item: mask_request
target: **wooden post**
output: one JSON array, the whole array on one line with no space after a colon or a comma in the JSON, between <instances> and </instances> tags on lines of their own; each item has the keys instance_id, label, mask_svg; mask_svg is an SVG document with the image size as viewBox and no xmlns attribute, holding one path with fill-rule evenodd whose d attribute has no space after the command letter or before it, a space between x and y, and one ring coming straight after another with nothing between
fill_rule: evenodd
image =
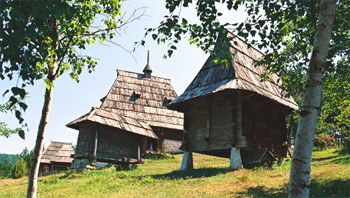
<instances>
[{"instance_id":1,"label":"wooden post","mask_svg":"<svg viewBox=\"0 0 350 198\"><path fill-rule=\"evenodd\" d=\"M191 170L193 170L193 159L192 152L184 152L183 159L181 164L180 171Z\"/></svg>"},{"instance_id":2,"label":"wooden post","mask_svg":"<svg viewBox=\"0 0 350 198\"><path fill-rule=\"evenodd\" d=\"M241 94L240 90L237 90L237 95L236 112L236 142L235 147L239 148L246 147L247 145L247 141L245 137L243 137L242 118L242 103Z\"/></svg>"},{"instance_id":3,"label":"wooden post","mask_svg":"<svg viewBox=\"0 0 350 198\"><path fill-rule=\"evenodd\" d=\"M97 150L98 136L98 131L96 128L95 135L94 149L94 153L93 153L95 157L97 154Z\"/></svg>"},{"instance_id":4,"label":"wooden post","mask_svg":"<svg viewBox=\"0 0 350 198\"><path fill-rule=\"evenodd\" d=\"M188 114L184 113L184 124L183 137L182 144L180 148L180 149L185 151L189 151L189 146L190 148L188 137Z\"/></svg>"},{"instance_id":5,"label":"wooden post","mask_svg":"<svg viewBox=\"0 0 350 198\"><path fill-rule=\"evenodd\" d=\"M211 133L211 101L209 98L207 106L207 127L208 133L206 139L207 142L210 143Z\"/></svg>"},{"instance_id":6,"label":"wooden post","mask_svg":"<svg viewBox=\"0 0 350 198\"><path fill-rule=\"evenodd\" d=\"M139 142L138 143L138 161L142 160L141 159L141 154Z\"/></svg>"}]
</instances>

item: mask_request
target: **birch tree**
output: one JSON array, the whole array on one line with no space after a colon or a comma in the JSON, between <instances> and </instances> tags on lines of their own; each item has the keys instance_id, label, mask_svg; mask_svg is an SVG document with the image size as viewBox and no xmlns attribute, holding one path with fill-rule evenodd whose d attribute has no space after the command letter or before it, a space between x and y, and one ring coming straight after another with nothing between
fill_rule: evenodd
<instances>
[{"instance_id":1,"label":"birch tree","mask_svg":"<svg viewBox=\"0 0 350 198\"><path fill-rule=\"evenodd\" d=\"M53 91L56 79L67 72L75 81L79 82L79 76L85 68L89 73L93 71L97 63L91 56L84 56L80 55L80 51L84 50L86 46L95 42L102 42L113 39L120 28L136 19L142 15L137 16L133 15L128 19L124 19L121 14L121 2L124 0L87 0L29 1L4 0L0 2L1 30L0 79L17 80L18 82L17 86L8 89L4 94L10 94L9 101L12 105L17 105L21 108L16 112L16 116L21 124L23 121L22 114L28 106L24 103L19 102L18 97L24 98L25 94L25 90L28 85L33 85L38 80L44 80L46 83L43 107L34 150L34 154L29 173L27 197L36 197L37 187L37 179L43 143L49 118L53 96ZM101 22L98 24L95 23L97 19Z\"/></svg>"},{"instance_id":2,"label":"birch tree","mask_svg":"<svg viewBox=\"0 0 350 198\"><path fill-rule=\"evenodd\" d=\"M336 0L322 0L320 4L320 10L318 20L318 24L315 36L313 48L305 85L303 99L301 107L300 116L292 162L289 186L289 197L309 197L310 183L311 158L313 147L313 143L321 100L322 85L328 52L331 34L335 13Z\"/></svg>"},{"instance_id":3,"label":"birch tree","mask_svg":"<svg viewBox=\"0 0 350 198\"><path fill-rule=\"evenodd\" d=\"M169 13L157 28L148 28L145 34L150 35L157 43L166 43L169 47L166 57L170 57L176 49L177 44L185 36L191 44L195 44L207 53L215 54L213 50L218 38L226 39L226 43L230 43L226 35L228 30L246 40L249 45L258 46L265 54L264 59L259 61L256 65L263 64L268 66L268 71L261 78L269 79L269 71L283 77L282 89L288 91L289 84L303 88L303 100L299 111L300 117L297 132L295 154L293 158L291 172L289 188L289 197L308 197L310 186L310 170L313 142L320 106L322 83L325 72L333 74L338 64L337 57L343 57L349 63L350 30L349 19L350 5L349 0L339 1L336 7L336 0L309 1L295 0L270 1L256 0L251 1L237 0L206 1L202 0L195 1L191 0L167 0L166 7ZM219 3L224 4L230 12L234 12L243 6L248 15L247 19L240 23L220 23L220 17L224 13L217 8ZM194 3L198 19L194 21L181 17L181 11L190 5ZM230 55L220 55L216 61L224 64ZM306 81L301 80L301 76L307 75ZM223 48L228 46L218 46Z\"/></svg>"}]
</instances>

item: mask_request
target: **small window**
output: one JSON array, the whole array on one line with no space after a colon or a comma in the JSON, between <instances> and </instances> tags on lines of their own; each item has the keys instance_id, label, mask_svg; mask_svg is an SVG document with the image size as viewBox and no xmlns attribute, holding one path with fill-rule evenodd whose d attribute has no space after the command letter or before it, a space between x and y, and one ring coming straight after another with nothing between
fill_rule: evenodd
<instances>
[{"instance_id":1,"label":"small window","mask_svg":"<svg viewBox=\"0 0 350 198\"><path fill-rule=\"evenodd\" d=\"M163 104L161 105L166 106L172 102L172 100L168 99L165 95L163 102Z\"/></svg>"},{"instance_id":2,"label":"small window","mask_svg":"<svg viewBox=\"0 0 350 198\"><path fill-rule=\"evenodd\" d=\"M141 94L137 93L136 94L135 90L129 99L129 101L135 102L139 97L140 99Z\"/></svg>"}]
</instances>

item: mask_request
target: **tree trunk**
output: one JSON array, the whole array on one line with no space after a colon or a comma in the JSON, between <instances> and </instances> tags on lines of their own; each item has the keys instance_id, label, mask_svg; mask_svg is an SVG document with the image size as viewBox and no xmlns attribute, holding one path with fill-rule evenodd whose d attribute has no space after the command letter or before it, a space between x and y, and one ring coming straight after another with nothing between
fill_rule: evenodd
<instances>
[{"instance_id":1,"label":"tree trunk","mask_svg":"<svg viewBox=\"0 0 350 198\"><path fill-rule=\"evenodd\" d=\"M320 4L320 11L318 20L318 24L315 37L313 49L306 81L304 89L303 101L301 107L300 118L296 136L295 149L293 155L290 177L289 188L289 197L309 197L310 183L310 174L311 158L313 147L313 143L317 120L320 106L322 86L324 70L329 47L329 45L335 12L336 0L322 0Z\"/></svg>"},{"instance_id":2,"label":"tree trunk","mask_svg":"<svg viewBox=\"0 0 350 198\"><path fill-rule=\"evenodd\" d=\"M29 174L28 185L27 194L27 198L31 198L36 197L37 185L37 180L39 171L40 161L42 155L43 145L45 134L48 122L51 106L53 91L53 86L55 79L51 79L52 86L50 89L46 89L45 94L44 100L44 104L42 109L42 113L38 129L38 132L36 142L34 149L34 153ZM58 62L54 63L56 65L57 63Z\"/></svg>"}]
</instances>

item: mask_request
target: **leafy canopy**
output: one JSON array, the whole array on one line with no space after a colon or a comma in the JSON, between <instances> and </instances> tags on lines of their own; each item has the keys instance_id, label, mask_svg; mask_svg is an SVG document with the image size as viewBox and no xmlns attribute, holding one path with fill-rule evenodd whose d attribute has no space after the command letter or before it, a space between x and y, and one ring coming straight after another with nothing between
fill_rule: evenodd
<instances>
[{"instance_id":1,"label":"leafy canopy","mask_svg":"<svg viewBox=\"0 0 350 198\"><path fill-rule=\"evenodd\" d=\"M0 79L17 80L16 86L6 90L4 95L11 93L9 100L11 106L16 105L20 108L15 110L15 114L21 124L23 121L22 114L27 108L25 102L19 100L19 98L24 99L26 93L25 89L27 85L34 85L35 81L42 79L47 83L47 89L51 88L53 80L67 72L75 81L79 82L79 76L82 72L84 67L88 69L89 73L93 71L97 63L91 56L85 56L80 54L81 50L85 49L86 45L111 39L116 35L118 27L126 22L121 15L121 2L124 0L81 0L37 1L25 1L5 0L1 2L0 13L1 20L0 45ZM96 20L100 20L101 24L96 25ZM54 64L58 65L54 68Z\"/></svg>"}]
</instances>

